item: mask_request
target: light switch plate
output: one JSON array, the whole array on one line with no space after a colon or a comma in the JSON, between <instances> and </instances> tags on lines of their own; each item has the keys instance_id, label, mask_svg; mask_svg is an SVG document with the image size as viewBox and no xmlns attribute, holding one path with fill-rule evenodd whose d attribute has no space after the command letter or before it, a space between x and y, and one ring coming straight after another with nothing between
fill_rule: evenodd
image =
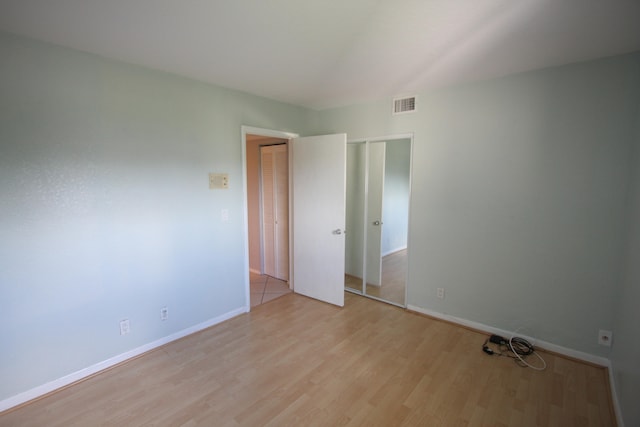
<instances>
[{"instance_id":1,"label":"light switch plate","mask_svg":"<svg viewBox=\"0 0 640 427\"><path fill-rule=\"evenodd\" d=\"M209 173L209 189L229 189L229 178L228 173Z\"/></svg>"}]
</instances>

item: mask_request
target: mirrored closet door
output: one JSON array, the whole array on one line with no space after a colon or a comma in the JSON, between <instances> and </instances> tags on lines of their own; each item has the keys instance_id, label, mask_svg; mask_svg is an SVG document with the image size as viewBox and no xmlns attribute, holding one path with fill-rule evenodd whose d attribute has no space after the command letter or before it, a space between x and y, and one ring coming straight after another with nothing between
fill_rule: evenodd
<instances>
[{"instance_id":1,"label":"mirrored closet door","mask_svg":"<svg viewBox=\"0 0 640 427\"><path fill-rule=\"evenodd\" d=\"M409 218L412 135L401 135L392 137L349 142L347 148L347 185L345 265L345 290L402 306L406 306L406 290L408 263L408 228Z\"/></svg>"}]
</instances>

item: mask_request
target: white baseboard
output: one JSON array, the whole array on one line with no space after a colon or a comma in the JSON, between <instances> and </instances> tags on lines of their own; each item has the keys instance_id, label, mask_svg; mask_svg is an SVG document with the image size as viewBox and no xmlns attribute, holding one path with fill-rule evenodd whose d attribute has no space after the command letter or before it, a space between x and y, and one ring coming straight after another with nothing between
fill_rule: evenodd
<instances>
[{"instance_id":1,"label":"white baseboard","mask_svg":"<svg viewBox=\"0 0 640 427\"><path fill-rule=\"evenodd\" d=\"M624 427L623 418L616 391L615 380L613 373L613 368L610 360L606 358L575 350L537 339L535 339L536 345L542 349L548 350L563 355L607 368L608 371L611 396L618 427ZM453 316L427 309L411 305L407 305L408 310L423 314L477 330L506 337L514 336L515 332L492 327L484 324ZM527 339L532 337L521 336Z\"/></svg>"},{"instance_id":2,"label":"white baseboard","mask_svg":"<svg viewBox=\"0 0 640 427\"><path fill-rule=\"evenodd\" d=\"M618 398L615 378L612 366L608 366L609 381L611 390L611 396L618 427L624 427L624 421L622 416L622 412Z\"/></svg>"},{"instance_id":3,"label":"white baseboard","mask_svg":"<svg viewBox=\"0 0 640 427\"><path fill-rule=\"evenodd\" d=\"M493 327L484 324L453 316L423 308L415 306L408 305L406 309L416 312L478 330L489 333L509 337L517 333ZM535 345L543 349L604 367L610 367L610 363L609 359L572 349L561 346L532 337L528 337L524 335L519 335L525 338L535 341Z\"/></svg>"},{"instance_id":4,"label":"white baseboard","mask_svg":"<svg viewBox=\"0 0 640 427\"><path fill-rule=\"evenodd\" d=\"M180 331L108 359L60 378L36 387L1 401L0 402L0 413L14 407L38 398L61 388L69 385L95 374L154 349L179 339L210 327L249 311L249 307L244 306Z\"/></svg>"},{"instance_id":5,"label":"white baseboard","mask_svg":"<svg viewBox=\"0 0 640 427\"><path fill-rule=\"evenodd\" d=\"M69 385L154 349L166 344L210 327L249 311L249 307L241 307L217 317L162 338L65 376L6 399L0 402L0 413L17 406L43 396L56 390ZM542 348L564 355L608 368L612 399L618 426L625 427L616 391L613 369L609 359L570 349L543 341L537 340L537 344ZM409 304L406 309L419 313L485 332L505 336L511 336L514 332L507 331L464 319L415 306Z\"/></svg>"}]
</instances>

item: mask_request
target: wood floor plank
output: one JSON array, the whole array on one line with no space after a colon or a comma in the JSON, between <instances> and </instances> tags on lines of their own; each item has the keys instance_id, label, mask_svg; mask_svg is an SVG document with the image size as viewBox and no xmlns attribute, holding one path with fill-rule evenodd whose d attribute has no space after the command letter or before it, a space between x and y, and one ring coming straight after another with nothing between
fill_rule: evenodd
<instances>
[{"instance_id":1,"label":"wood floor plank","mask_svg":"<svg viewBox=\"0 0 640 427\"><path fill-rule=\"evenodd\" d=\"M0 426L109 426L138 425L175 426L438 426L615 426L605 369L543 352L548 368L543 372L517 366L511 359L486 355L480 350L486 336L461 327L408 312L399 308L346 293L344 308L339 308L297 295L290 294L256 307L253 311L177 341L46 397L0 415Z\"/></svg>"}]
</instances>

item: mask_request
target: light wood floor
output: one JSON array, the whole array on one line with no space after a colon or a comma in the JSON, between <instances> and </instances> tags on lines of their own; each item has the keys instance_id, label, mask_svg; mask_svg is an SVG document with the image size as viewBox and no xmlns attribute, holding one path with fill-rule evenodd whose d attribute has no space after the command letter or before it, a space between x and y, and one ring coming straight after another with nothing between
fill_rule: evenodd
<instances>
[{"instance_id":1,"label":"light wood floor","mask_svg":"<svg viewBox=\"0 0 640 427\"><path fill-rule=\"evenodd\" d=\"M0 416L1 426L127 426L131 425L186 426L395 426L613 426L605 369L543 353L549 368L541 372L519 367L509 359L486 355L480 350L485 337L470 330L408 312L396 307L347 293L342 309L294 294L289 294L254 308L251 312L175 342L40 400Z\"/></svg>"}]
</instances>

